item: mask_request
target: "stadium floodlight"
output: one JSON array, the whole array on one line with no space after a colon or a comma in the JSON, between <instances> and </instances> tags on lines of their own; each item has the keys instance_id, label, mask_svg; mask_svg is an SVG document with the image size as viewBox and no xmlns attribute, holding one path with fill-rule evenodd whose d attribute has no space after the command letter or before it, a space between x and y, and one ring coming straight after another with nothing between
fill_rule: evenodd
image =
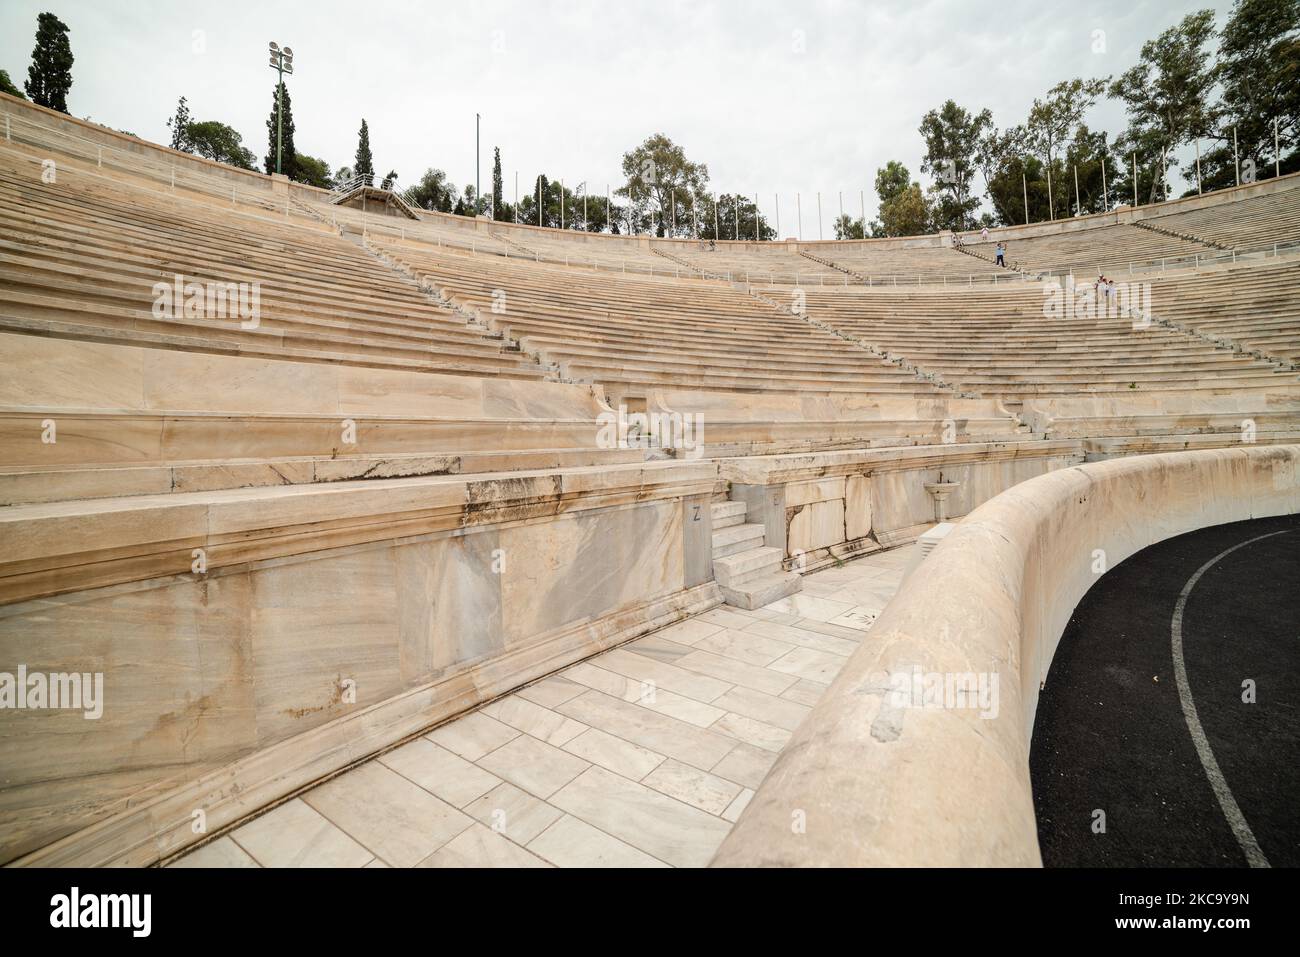
<instances>
[{"instance_id":1,"label":"stadium floodlight","mask_svg":"<svg viewBox=\"0 0 1300 957\"><path fill-rule=\"evenodd\" d=\"M282 160L282 130L284 75L293 73L293 50L287 46L281 48L273 40L269 44L269 66L277 71L278 75L277 92L277 105L276 109L277 117L276 174L281 174Z\"/></svg>"}]
</instances>

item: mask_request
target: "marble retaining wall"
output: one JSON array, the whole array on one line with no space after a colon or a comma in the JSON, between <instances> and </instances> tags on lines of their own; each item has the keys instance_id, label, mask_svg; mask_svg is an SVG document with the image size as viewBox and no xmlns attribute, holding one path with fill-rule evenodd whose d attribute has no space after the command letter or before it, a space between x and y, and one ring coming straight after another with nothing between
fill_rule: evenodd
<instances>
[{"instance_id":1,"label":"marble retaining wall","mask_svg":"<svg viewBox=\"0 0 1300 957\"><path fill-rule=\"evenodd\" d=\"M972 512L913 573L873 626L870 641L863 644L792 738L714 860L714 866L1040 866L1028 757L1038 691L1073 608L1097 579L1096 551L1103 550L1107 569L1153 543L1202 527L1300 511L1300 446L1288 445L1139 456L1055 471L1008 490ZM916 670L924 674L984 674L998 677L997 707L908 707L892 695L892 676Z\"/></svg>"},{"instance_id":2,"label":"marble retaining wall","mask_svg":"<svg viewBox=\"0 0 1300 957\"><path fill-rule=\"evenodd\" d=\"M935 522L935 500L925 487L931 483L956 483L945 500L948 518L959 517L1012 486L1045 473L1084 461L1081 447L1075 441L1041 442L975 443L905 448L867 449L730 459L721 461L721 474L732 482L732 498L747 502L749 520L765 523L768 544L783 548L786 567L808 571L861 553L909 542Z\"/></svg>"},{"instance_id":3,"label":"marble retaining wall","mask_svg":"<svg viewBox=\"0 0 1300 957\"><path fill-rule=\"evenodd\" d=\"M59 594L39 594L0 607L0 672L103 674L103 716L88 720L80 709L6 709L0 721L0 861L53 865L149 864L195 840L199 816L208 833L438 721L613 645L716 605L722 600L711 575L710 499L718 486L715 466L668 463L659 468L614 469L605 475L528 476L470 481L404 480L377 489L373 482L301 489L304 512L244 491L214 498L229 507L248 506L244 542L261 538L277 543L260 557L220 550L208 525L211 566L204 571L147 577L125 566L110 585L77 588L78 575L95 582L82 553L70 552ZM31 508L8 542L51 551L50 535L85 541L111 512L77 504ZM361 495L345 521L369 533L315 540L324 499ZM174 551L164 522L138 533L138 553ZM72 528L59 522L74 506L87 509ZM375 495L390 511L377 515ZM341 528L337 510L328 524Z\"/></svg>"}]
</instances>

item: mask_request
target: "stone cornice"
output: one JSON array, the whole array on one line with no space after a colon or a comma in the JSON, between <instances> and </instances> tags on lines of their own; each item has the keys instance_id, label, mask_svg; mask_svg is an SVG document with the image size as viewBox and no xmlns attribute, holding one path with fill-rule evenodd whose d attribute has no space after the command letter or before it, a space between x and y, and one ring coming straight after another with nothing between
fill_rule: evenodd
<instances>
[{"instance_id":1,"label":"stone cornice","mask_svg":"<svg viewBox=\"0 0 1300 957\"><path fill-rule=\"evenodd\" d=\"M0 511L0 539L6 543L0 566L0 604L127 582L193 573L194 550L202 548L207 570L345 546L425 534L532 520L565 513L714 492L718 467L712 462L666 462L469 476L442 476L145 496L10 507Z\"/></svg>"},{"instance_id":2,"label":"stone cornice","mask_svg":"<svg viewBox=\"0 0 1300 957\"><path fill-rule=\"evenodd\" d=\"M846 450L726 459L719 462L720 476L726 480L742 484L765 485L852 474L890 472L1049 456L1083 456L1079 441L1025 441L1021 442L969 443Z\"/></svg>"}]
</instances>

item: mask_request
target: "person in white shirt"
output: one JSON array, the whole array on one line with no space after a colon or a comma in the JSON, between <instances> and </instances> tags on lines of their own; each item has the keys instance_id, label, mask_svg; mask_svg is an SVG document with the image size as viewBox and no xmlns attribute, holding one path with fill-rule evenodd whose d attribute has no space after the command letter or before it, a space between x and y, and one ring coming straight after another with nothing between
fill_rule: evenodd
<instances>
[{"instance_id":1,"label":"person in white shirt","mask_svg":"<svg viewBox=\"0 0 1300 957\"><path fill-rule=\"evenodd\" d=\"M989 231L986 226L981 229L981 238L982 242L987 242L989 238Z\"/></svg>"}]
</instances>

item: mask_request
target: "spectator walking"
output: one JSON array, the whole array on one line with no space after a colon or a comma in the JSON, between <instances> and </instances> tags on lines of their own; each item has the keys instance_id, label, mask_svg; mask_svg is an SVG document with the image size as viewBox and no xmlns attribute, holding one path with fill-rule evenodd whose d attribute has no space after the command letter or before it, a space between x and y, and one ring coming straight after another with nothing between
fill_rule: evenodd
<instances>
[{"instance_id":1,"label":"spectator walking","mask_svg":"<svg viewBox=\"0 0 1300 957\"><path fill-rule=\"evenodd\" d=\"M1000 266L1005 268L1005 245L1000 241L996 247L996 265Z\"/></svg>"},{"instance_id":2,"label":"spectator walking","mask_svg":"<svg viewBox=\"0 0 1300 957\"><path fill-rule=\"evenodd\" d=\"M989 231L986 225L981 231L981 242L987 243L989 239Z\"/></svg>"}]
</instances>

